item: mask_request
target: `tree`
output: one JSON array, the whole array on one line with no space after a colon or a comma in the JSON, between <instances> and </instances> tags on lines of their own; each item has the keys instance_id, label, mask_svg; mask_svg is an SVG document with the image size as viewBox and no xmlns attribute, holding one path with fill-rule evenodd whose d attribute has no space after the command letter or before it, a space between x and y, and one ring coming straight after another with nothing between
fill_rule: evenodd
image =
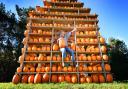
<instances>
[{"instance_id":1,"label":"tree","mask_svg":"<svg viewBox=\"0 0 128 89\"><path fill-rule=\"evenodd\" d=\"M127 77L128 73L128 71L125 70L128 69L128 49L124 42L118 39L110 38L108 44L109 50L110 48L109 52L111 57L111 62L110 60L113 75L114 75L115 80L120 81L124 81L128 79L128 75Z\"/></svg>"},{"instance_id":2,"label":"tree","mask_svg":"<svg viewBox=\"0 0 128 89\"><path fill-rule=\"evenodd\" d=\"M29 8L21 8L17 5L16 4L16 8L18 15L19 19L16 19L15 14L10 11L6 11L5 5L2 3L0 3L0 19L1 17L0 24L0 82L10 81L12 80L12 76L13 76L16 70L16 68L20 65L17 62L19 57L21 54L22 43L21 43L24 37L23 33L26 28L26 23L27 15L28 11L32 9L31 7Z\"/></svg>"}]
</instances>

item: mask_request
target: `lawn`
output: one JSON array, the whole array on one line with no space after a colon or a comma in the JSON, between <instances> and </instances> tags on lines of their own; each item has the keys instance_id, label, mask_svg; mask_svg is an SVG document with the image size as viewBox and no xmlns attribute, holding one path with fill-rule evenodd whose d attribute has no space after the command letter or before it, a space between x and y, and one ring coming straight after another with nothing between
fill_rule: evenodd
<instances>
[{"instance_id":1,"label":"lawn","mask_svg":"<svg viewBox=\"0 0 128 89\"><path fill-rule=\"evenodd\" d=\"M10 83L0 83L0 89L128 89L128 83L109 83L95 84L86 84L88 83L82 84L75 84L61 83L53 84L55 83L43 84L17 84L17 85Z\"/></svg>"}]
</instances>

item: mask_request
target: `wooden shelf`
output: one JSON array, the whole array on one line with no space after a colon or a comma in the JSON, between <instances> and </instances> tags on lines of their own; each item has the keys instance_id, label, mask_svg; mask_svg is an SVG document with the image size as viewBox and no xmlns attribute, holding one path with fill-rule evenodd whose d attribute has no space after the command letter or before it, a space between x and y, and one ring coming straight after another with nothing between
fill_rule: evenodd
<instances>
[{"instance_id":1,"label":"wooden shelf","mask_svg":"<svg viewBox=\"0 0 128 89\"><path fill-rule=\"evenodd\" d=\"M28 44L34 44L38 45L45 44L51 45L51 42L28 42Z\"/></svg>"},{"instance_id":2,"label":"wooden shelf","mask_svg":"<svg viewBox=\"0 0 128 89\"><path fill-rule=\"evenodd\" d=\"M43 36L47 37L48 36L52 36L52 34L43 34L33 33L29 33L30 36Z\"/></svg>"},{"instance_id":3,"label":"wooden shelf","mask_svg":"<svg viewBox=\"0 0 128 89\"><path fill-rule=\"evenodd\" d=\"M62 27L48 26L26 26L29 27L37 29L49 29L47 28L51 29L54 28L54 30L68 30L68 31L74 28L75 27ZM82 31L88 30L89 31L97 31L95 30L100 28L97 27L77 27L78 32L79 30Z\"/></svg>"},{"instance_id":4,"label":"wooden shelf","mask_svg":"<svg viewBox=\"0 0 128 89\"><path fill-rule=\"evenodd\" d=\"M48 73L51 74L49 73L54 74L59 74L63 73L66 74L71 73L69 74L79 73L83 73L87 74L85 73L93 74L100 73L98 74L105 73L103 72L23 72L17 73L16 71L16 74L35 74L39 73L40 74ZM111 72L104 72L106 73L110 73Z\"/></svg>"},{"instance_id":5,"label":"wooden shelf","mask_svg":"<svg viewBox=\"0 0 128 89\"><path fill-rule=\"evenodd\" d=\"M52 61L22 61L25 63L51 63L49 62L54 63L61 63L62 61L54 61L50 60ZM101 63L103 61L76 61L74 62L83 63ZM64 61L66 63L72 63L72 61ZM104 61L105 63L109 61ZM19 60L18 63L20 63Z\"/></svg>"},{"instance_id":6,"label":"wooden shelf","mask_svg":"<svg viewBox=\"0 0 128 89\"><path fill-rule=\"evenodd\" d=\"M72 17L90 17L97 18L99 16L96 14L86 14L84 13L85 14L81 13L77 14L79 13L70 14L64 13L60 14L62 13L56 13L58 14L54 13L54 14L48 12L46 13L41 13L36 11L31 14L36 15L41 16L39 15L46 16L59 16L63 17L61 16Z\"/></svg>"},{"instance_id":7,"label":"wooden shelf","mask_svg":"<svg viewBox=\"0 0 128 89\"><path fill-rule=\"evenodd\" d=\"M72 12L76 11L76 13L79 9L80 13L84 12L85 13L90 13L91 9L89 8L78 8L80 9L76 8L62 8L58 7L60 8L54 7L56 8L50 7L52 8L48 7L40 7L41 10L48 11L48 9L51 11L68 11Z\"/></svg>"},{"instance_id":8,"label":"wooden shelf","mask_svg":"<svg viewBox=\"0 0 128 89\"><path fill-rule=\"evenodd\" d=\"M63 22L68 23L66 22L71 23L75 21L77 23L85 22L88 23L93 23L91 22L95 23L94 22L98 23L98 20L88 20L84 19L86 20L82 19L64 19L66 18L61 19L57 19L51 18L52 19L46 18L28 18L28 20L31 20L37 22L50 22L54 21L54 23L59 22Z\"/></svg>"}]
</instances>

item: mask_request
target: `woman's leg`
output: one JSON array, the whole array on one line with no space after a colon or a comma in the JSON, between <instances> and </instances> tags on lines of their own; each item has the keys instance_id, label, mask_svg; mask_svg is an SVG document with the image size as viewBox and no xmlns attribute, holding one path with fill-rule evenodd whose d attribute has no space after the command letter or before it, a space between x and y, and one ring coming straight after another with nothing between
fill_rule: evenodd
<instances>
[{"instance_id":1,"label":"woman's leg","mask_svg":"<svg viewBox=\"0 0 128 89\"><path fill-rule=\"evenodd\" d=\"M66 52L65 48L61 48L60 50L62 54L62 66L64 66L64 60L66 57Z\"/></svg>"},{"instance_id":2,"label":"woman's leg","mask_svg":"<svg viewBox=\"0 0 128 89\"><path fill-rule=\"evenodd\" d=\"M66 52L70 53L72 62L74 63L75 61L74 55L74 51L71 49L67 47L65 48L66 50Z\"/></svg>"}]
</instances>

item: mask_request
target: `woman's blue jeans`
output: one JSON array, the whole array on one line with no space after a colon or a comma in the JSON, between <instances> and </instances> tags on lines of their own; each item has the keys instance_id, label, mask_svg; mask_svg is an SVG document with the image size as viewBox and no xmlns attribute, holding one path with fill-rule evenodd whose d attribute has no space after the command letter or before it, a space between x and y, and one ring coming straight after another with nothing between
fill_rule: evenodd
<instances>
[{"instance_id":1,"label":"woman's blue jeans","mask_svg":"<svg viewBox=\"0 0 128 89\"><path fill-rule=\"evenodd\" d=\"M63 62L65 57L66 59L66 52L68 52L72 57L72 62L75 62L74 55L74 51L71 49L67 47L63 48L60 48L60 50L62 53L62 60Z\"/></svg>"}]
</instances>

